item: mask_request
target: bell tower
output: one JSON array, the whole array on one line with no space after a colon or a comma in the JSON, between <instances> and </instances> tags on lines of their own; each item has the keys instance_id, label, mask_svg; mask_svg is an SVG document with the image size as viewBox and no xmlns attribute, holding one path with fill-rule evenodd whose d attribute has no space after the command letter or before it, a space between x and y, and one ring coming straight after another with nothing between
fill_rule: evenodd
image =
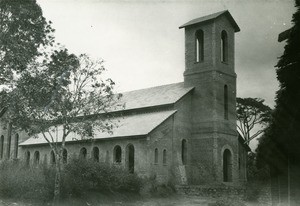
<instances>
[{"instance_id":1,"label":"bell tower","mask_svg":"<svg viewBox=\"0 0 300 206\"><path fill-rule=\"evenodd\" d=\"M241 31L228 10L191 20L178 28L185 29L185 61L184 82L185 86L194 87L192 100L191 141L191 166L192 182L199 184L208 182L213 183L228 182L232 183L238 181L238 148L238 137L236 129L236 76L234 66L234 38L235 32Z\"/></svg>"}]
</instances>

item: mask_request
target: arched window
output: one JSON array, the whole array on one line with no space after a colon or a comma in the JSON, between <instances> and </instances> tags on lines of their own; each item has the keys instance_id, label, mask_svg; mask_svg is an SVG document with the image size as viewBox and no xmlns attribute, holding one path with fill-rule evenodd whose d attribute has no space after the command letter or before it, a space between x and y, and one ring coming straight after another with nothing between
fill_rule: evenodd
<instances>
[{"instance_id":1,"label":"arched window","mask_svg":"<svg viewBox=\"0 0 300 206\"><path fill-rule=\"evenodd\" d=\"M54 151L52 150L50 153L50 164L53 165L55 164L56 160Z\"/></svg>"},{"instance_id":2,"label":"arched window","mask_svg":"<svg viewBox=\"0 0 300 206\"><path fill-rule=\"evenodd\" d=\"M34 164L37 165L39 164L40 159L40 155L39 151L35 151L34 156Z\"/></svg>"},{"instance_id":3,"label":"arched window","mask_svg":"<svg viewBox=\"0 0 300 206\"><path fill-rule=\"evenodd\" d=\"M109 163L109 151L106 151L106 155L105 160L106 163Z\"/></svg>"},{"instance_id":4,"label":"arched window","mask_svg":"<svg viewBox=\"0 0 300 206\"><path fill-rule=\"evenodd\" d=\"M225 149L224 153L223 154L223 181L226 182L231 182L232 180L232 157L231 153L229 149Z\"/></svg>"},{"instance_id":5,"label":"arched window","mask_svg":"<svg viewBox=\"0 0 300 206\"><path fill-rule=\"evenodd\" d=\"M167 163L167 152L165 148L163 151L163 165L166 165Z\"/></svg>"},{"instance_id":6,"label":"arched window","mask_svg":"<svg viewBox=\"0 0 300 206\"><path fill-rule=\"evenodd\" d=\"M223 30L221 34L221 61L223 62L227 62L228 60L228 41L227 32Z\"/></svg>"},{"instance_id":7,"label":"arched window","mask_svg":"<svg viewBox=\"0 0 300 206\"><path fill-rule=\"evenodd\" d=\"M80 149L80 152L79 157L83 159L86 159L87 153L87 149L84 147Z\"/></svg>"},{"instance_id":8,"label":"arched window","mask_svg":"<svg viewBox=\"0 0 300 206\"><path fill-rule=\"evenodd\" d=\"M94 161L99 162L99 148L98 147L94 147L92 151L92 157Z\"/></svg>"},{"instance_id":9,"label":"arched window","mask_svg":"<svg viewBox=\"0 0 300 206\"><path fill-rule=\"evenodd\" d=\"M204 35L202 30L198 30L196 33L196 62L200 62L203 61L204 57Z\"/></svg>"},{"instance_id":10,"label":"arched window","mask_svg":"<svg viewBox=\"0 0 300 206\"><path fill-rule=\"evenodd\" d=\"M120 146L118 145L117 144L114 148L114 162L117 163L121 163L122 157L122 151Z\"/></svg>"},{"instance_id":11,"label":"arched window","mask_svg":"<svg viewBox=\"0 0 300 206\"><path fill-rule=\"evenodd\" d=\"M4 148L4 137L5 136L1 135L0 144L0 158L2 159L3 158Z\"/></svg>"},{"instance_id":12,"label":"arched window","mask_svg":"<svg viewBox=\"0 0 300 206\"><path fill-rule=\"evenodd\" d=\"M27 151L25 153L25 159L24 157L25 161L25 164L28 165L29 165L30 161L30 153L31 152Z\"/></svg>"},{"instance_id":13,"label":"arched window","mask_svg":"<svg viewBox=\"0 0 300 206\"><path fill-rule=\"evenodd\" d=\"M158 164L158 150L156 147L154 154L154 164Z\"/></svg>"},{"instance_id":14,"label":"arched window","mask_svg":"<svg viewBox=\"0 0 300 206\"><path fill-rule=\"evenodd\" d=\"M19 140L19 136L17 133L15 136L15 140L14 144L15 142L15 146L14 157L15 159L18 158L18 152Z\"/></svg>"},{"instance_id":15,"label":"arched window","mask_svg":"<svg viewBox=\"0 0 300 206\"><path fill-rule=\"evenodd\" d=\"M62 156L63 165L64 164L66 164L67 163L68 153L66 149L63 149Z\"/></svg>"},{"instance_id":16,"label":"arched window","mask_svg":"<svg viewBox=\"0 0 300 206\"><path fill-rule=\"evenodd\" d=\"M181 154L182 160L182 164L185 165L187 164L187 141L184 139L182 140L181 151L182 149Z\"/></svg>"},{"instance_id":17,"label":"arched window","mask_svg":"<svg viewBox=\"0 0 300 206\"><path fill-rule=\"evenodd\" d=\"M228 87L226 84L224 87L224 119L228 120Z\"/></svg>"},{"instance_id":18,"label":"arched window","mask_svg":"<svg viewBox=\"0 0 300 206\"><path fill-rule=\"evenodd\" d=\"M127 170L131 173L134 173L134 166L135 162L134 164L135 158L135 150L133 145L132 144L128 144L126 148L126 166Z\"/></svg>"}]
</instances>

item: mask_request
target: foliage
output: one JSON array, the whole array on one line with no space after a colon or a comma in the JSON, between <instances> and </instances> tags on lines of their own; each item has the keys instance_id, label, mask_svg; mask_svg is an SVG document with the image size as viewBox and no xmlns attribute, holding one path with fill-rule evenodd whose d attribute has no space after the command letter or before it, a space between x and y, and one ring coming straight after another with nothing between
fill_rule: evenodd
<instances>
[{"instance_id":1,"label":"foliage","mask_svg":"<svg viewBox=\"0 0 300 206\"><path fill-rule=\"evenodd\" d=\"M213 204L211 205L216 206L246 206L246 204L242 201L236 198L228 197L220 197L222 198L218 198L216 202Z\"/></svg>"},{"instance_id":2,"label":"foliage","mask_svg":"<svg viewBox=\"0 0 300 206\"><path fill-rule=\"evenodd\" d=\"M43 53L42 47L53 44L53 39L52 32L54 31L51 27L51 22L47 22L43 16L41 8L36 2L36 0L1 0L0 3L0 84L12 82L14 72L18 73L26 70L28 64Z\"/></svg>"},{"instance_id":3,"label":"foliage","mask_svg":"<svg viewBox=\"0 0 300 206\"><path fill-rule=\"evenodd\" d=\"M288 162L295 164L300 162L300 156L299 152L300 142L299 134L300 120L300 63L300 0L295 0L297 10L292 19L293 26L290 31L290 33L285 46L284 54L280 58L277 65L277 78L280 84L279 90L277 91L276 98L276 105L273 114L272 121L266 131L264 136L260 140L257 150L258 158L260 165L264 165L266 163L275 168L279 171L283 169Z\"/></svg>"},{"instance_id":4,"label":"foliage","mask_svg":"<svg viewBox=\"0 0 300 206\"><path fill-rule=\"evenodd\" d=\"M250 141L258 136L262 133L265 126L270 122L271 116L271 111L272 111L270 107L264 104L264 100L263 99L255 98L237 98L237 115L238 125L237 123L238 130L244 139L245 143L249 144ZM253 134L251 134L253 130L257 131ZM256 127L259 126L260 128Z\"/></svg>"},{"instance_id":5,"label":"foliage","mask_svg":"<svg viewBox=\"0 0 300 206\"><path fill-rule=\"evenodd\" d=\"M62 179L62 192L65 197L74 196L76 197L86 195L88 192L113 193L117 192L122 193L138 193L141 187L143 180L135 174L132 174L122 168L101 163L90 160L78 159L72 159L63 167L64 171ZM53 196L55 173L55 166L49 167L47 165L29 166L22 162L16 161L5 161L0 163L0 196L8 198L34 200L47 201L51 200Z\"/></svg>"},{"instance_id":6,"label":"foliage","mask_svg":"<svg viewBox=\"0 0 300 206\"><path fill-rule=\"evenodd\" d=\"M63 188L63 193L66 195L74 195L79 196L84 194L89 191L110 192L139 192L141 185L142 181L136 174L132 174L125 170L124 168L112 165L112 166L103 163L99 163L92 160L80 159L73 159L64 167Z\"/></svg>"},{"instance_id":7,"label":"foliage","mask_svg":"<svg viewBox=\"0 0 300 206\"><path fill-rule=\"evenodd\" d=\"M70 132L75 132L85 137L88 136L87 132L88 126L99 126L101 130L111 130L111 125L106 122L93 120L90 115L104 113L115 104L118 96L113 94L114 82L110 79L102 80L102 72L105 70L101 60L94 61L86 55L81 55L77 58L74 54L68 54L67 50L56 51L51 57L51 59L47 64L39 65L33 65L32 69L23 73L17 83L16 87L10 94L14 99L7 103L11 107L10 118L18 128L25 130L30 134L47 133L48 136L43 135L51 145L52 139L51 133L54 125L62 125L63 129L62 142ZM77 120L80 115L80 121Z\"/></svg>"},{"instance_id":8,"label":"foliage","mask_svg":"<svg viewBox=\"0 0 300 206\"><path fill-rule=\"evenodd\" d=\"M270 184L270 173L268 165L266 165L263 167L258 168L256 164L256 153L252 152L248 154L247 165L247 180L248 180L246 185L245 198L246 201L257 202L262 194L262 191L265 186Z\"/></svg>"},{"instance_id":9,"label":"foliage","mask_svg":"<svg viewBox=\"0 0 300 206\"><path fill-rule=\"evenodd\" d=\"M268 165L263 165L265 166L261 167L258 168L256 163L257 159L257 157L256 153L250 152L247 157L247 176L248 182L268 182L270 179L270 173Z\"/></svg>"},{"instance_id":10,"label":"foliage","mask_svg":"<svg viewBox=\"0 0 300 206\"><path fill-rule=\"evenodd\" d=\"M93 60L88 56L84 54L77 56L70 54L67 49L57 49L53 48L54 40L52 33L51 22L47 22L43 16L41 8L37 5L36 0L0 0L0 77L0 83L5 83L9 85L9 89L0 91L0 106L5 108L6 114L2 120L19 130L25 131L30 135L45 139L55 154L56 159L55 198L59 197L62 152L65 146L66 137L71 133L75 133L84 139L93 137L96 130L111 132L116 123L111 121L106 112L114 107L116 103L120 96L113 93L115 83L110 79L102 79L104 70L103 60Z\"/></svg>"},{"instance_id":11,"label":"foliage","mask_svg":"<svg viewBox=\"0 0 300 206\"><path fill-rule=\"evenodd\" d=\"M57 160L56 165L55 198L57 199L60 193L59 189L61 172L61 166L62 152L65 147L65 143L67 136L71 133L77 133L82 139L93 138L95 131L104 131L111 132L112 128L116 125L116 122L112 122L106 114L107 111L117 105L117 100L121 97L113 93L114 83L110 78L102 80L102 74L105 70L102 60L93 60L88 56L84 54L78 57L64 49L64 50L55 51L50 57L42 62L36 62L29 68L21 74L14 89L6 95L7 114L4 118L4 121L13 122L16 129L23 130L37 138L44 138L54 152Z\"/></svg>"},{"instance_id":12,"label":"foliage","mask_svg":"<svg viewBox=\"0 0 300 206\"><path fill-rule=\"evenodd\" d=\"M53 196L53 184L49 184L51 181L51 179L54 180L54 171L48 168L42 167L29 167L21 162L13 161L3 161L0 165L0 196L9 198L37 200L46 201L50 200Z\"/></svg>"}]
</instances>

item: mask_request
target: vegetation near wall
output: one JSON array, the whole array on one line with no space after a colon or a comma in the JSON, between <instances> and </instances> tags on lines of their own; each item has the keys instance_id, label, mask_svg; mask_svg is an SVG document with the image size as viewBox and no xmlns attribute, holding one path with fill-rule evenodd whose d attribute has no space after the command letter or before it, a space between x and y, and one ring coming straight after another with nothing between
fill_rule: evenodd
<instances>
[{"instance_id":1,"label":"vegetation near wall","mask_svg":"<svg viewBox=\"0 0 300 206\"><path fill-rule=\"evenodd\" d=\"M95 162L91 160L71 159L63 168L62 195L65 199L71 196L80 196L84 195L88 192L101 192L105 193L110 192L127 192L138 193L141 187L142 180L136 174L132 174L120 167L107 165L102 163ZM26 166L23 162L17 161L5 161L0 164L0 196L3 197L10 198L34 200L49 201L53 198L53 193L55 173L55 168L48 165Z\"/></svg>"}]
</instances>

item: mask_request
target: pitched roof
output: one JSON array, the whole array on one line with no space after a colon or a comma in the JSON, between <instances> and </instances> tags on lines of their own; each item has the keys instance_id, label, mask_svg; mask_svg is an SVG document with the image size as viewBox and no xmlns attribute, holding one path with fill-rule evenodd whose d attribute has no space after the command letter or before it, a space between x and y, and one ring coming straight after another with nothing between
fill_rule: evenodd
<instances>
[{"instance_id":1,"label":"pitched roof","mask_svg":"<svg viewBox=\"0 0 300 206\"><path fill-rule=\"evenodd\" d=\"M186 23L179 27L179 29L196 24L202 23L208 21L213 20L217 18L222 15L226 15L229 20L235 29L235 32L239 32L240 30L239 26L237 24L233 18L228 10L223 10L225 11L222 11L208 15L198 18L192 20Z\"/></svg>"},{"instance_id":2,"label":"pitched roof","mask_svg":"<svg viewBox=\"0 0 300 206\"><path fill-rule=\"evenodd\" d=\"M113 111L128 110L149 107L158 106L162 105L173 104L175 103L190 91L194 88L192 87L185 87L183 82L179 82L181 83L177 83L159 86L127 92L122 93L123 96L121 97L120 101L125 104L125 108L121 108L113 109Z\"/></svg>"},{"instance_id":3,"label":"pitched roof","mask_svg":"<svg viewBox=\"0 0 300 206\"><path fill-rule=\"evenodd\" d=\"M116 123L117 126L113 128L112 134L105 132L96 131L93 139L103 139L121 137L143 136L147 135L162 123L176 112L176 110L171 111L162 111L149 113L145 113L112 118L111 120ZM20 146L26 146L40 144L48 144L42 135L43 134L38 134L37 137L32 137L28 139L21 143L20 142ZM70 133L66 138L66 142L75 142L82 139L78 134L74 133ZM62 127L60 126L57 130L58 138L57 142L61 142L62 132ZM55 137L55 132L53 132L53 136ZM50 140L50 136L48 136Z\"/></svg>"}]
</instances>

